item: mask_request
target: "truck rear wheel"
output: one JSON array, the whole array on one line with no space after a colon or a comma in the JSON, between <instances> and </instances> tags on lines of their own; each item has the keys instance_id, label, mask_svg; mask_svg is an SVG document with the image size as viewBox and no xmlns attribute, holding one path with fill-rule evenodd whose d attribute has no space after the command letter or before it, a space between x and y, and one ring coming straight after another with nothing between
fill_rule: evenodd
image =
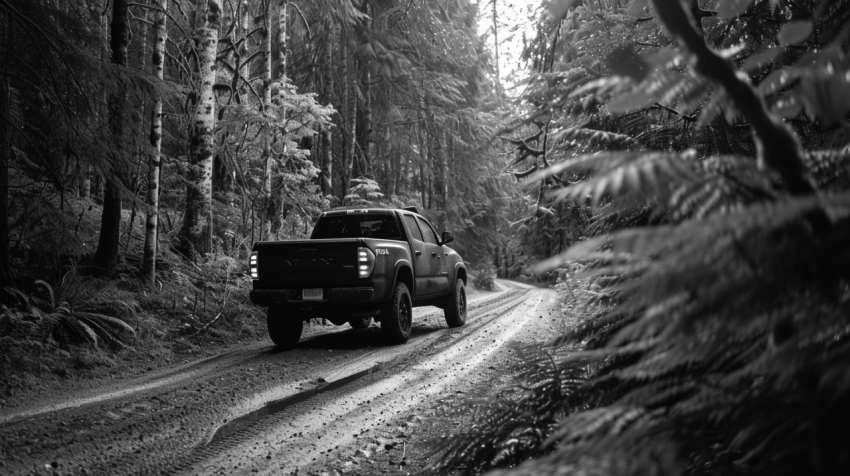
<instances>
[{"instance_id":1,"label":"truck rear wheel","mask_svg":"<svg viewBox=\"0 0 850 476\"><path fill-rule=\"evenodd\" d=\"M381 314L381 329L385 339L390 344L402 344L407 342L410 336L412 324L412 304L409 292L405 283L397 283L391 299L385 306Z\"/></svg>"},{"instance_id":2,"label":"truck rear wheel","mask_svg":"<svg viewBox=\"0 0 850 476\"><path fill-rule=\"evenodd\" d=\"M466 315L466 300L465 287L464 283L461 279L457 279L454 291L447 299L444 309L444 313L447 324L450 328L462 327L465 323Z\"/></svg>"},{"instance_id":3,"label":"truck rear wheel","mask_svg":"<svg viewBox=\"0 0 850 476\"><path fill-rule=\"evenodd\" d=\"M267 317L267 323L270 339L280 348L286 350L293 348L299 342L303 329L304 322L299 313L292 311L288 311L280 307L272 306L268 308Z\"/></svg>"},{"instance_id":4,"label":"truck rear wheel","mask_svg":"<svg viewBox=\"0 0 850 476\"><path fill-rule=\"evenodd\" d=\"M372 316L368 316L366 317L353 317L348 320L348 322L353 329L365 329L371 326Z\"/></svg>"}]
</instances>

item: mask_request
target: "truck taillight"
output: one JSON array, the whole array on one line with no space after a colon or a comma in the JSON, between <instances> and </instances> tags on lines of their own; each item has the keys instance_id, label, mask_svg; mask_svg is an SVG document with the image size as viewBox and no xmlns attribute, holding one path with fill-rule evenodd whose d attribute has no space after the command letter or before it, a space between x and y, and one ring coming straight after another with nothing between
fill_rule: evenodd
<instances>
[{"instance_id":1,"label":"truck taillight","mask_svg":"<svg viewBox=\"0 0 850 476\"><path fill-rule=\"evenodd\" d=\"M258 253L255 251L251 253L249 264L251 277L255 280L259 279L258 278Z\"/></svg>"},{"instance_id":2,"label":"truck taillight","mask_svg":"<svg viewBox=\"0 0 850 476\"><path fill-rule=\"evenodd\" d=\"M358 265L359 277L364 278L369 277L374 269L375 263L375 255L369 248L362 247L358 249Z\"/></svg>"}]
</instances>

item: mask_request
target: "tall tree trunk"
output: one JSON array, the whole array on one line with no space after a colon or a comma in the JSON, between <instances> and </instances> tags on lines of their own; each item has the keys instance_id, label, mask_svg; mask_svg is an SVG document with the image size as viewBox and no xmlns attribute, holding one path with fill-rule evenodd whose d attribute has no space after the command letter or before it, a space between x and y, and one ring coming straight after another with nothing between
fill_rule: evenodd
<instances>
[{"instance_id":1,"label":"tall tree trunk","mask_svg":"<svg viewBox=\"0 0 850 476\"><path fill-rule=\"evenodd\" d=\"M271 180L273 172L273 161L271 147L273 128L270 124L266 124L267 129L263 135L263 145L262 158L264 171L261 187L261 196L259 202L259 214L261 222L260 240L268 239L271 232L271 216L273 215L271 189ZM265 27L264 38L264 78L263 105L264 115L269 119L271 114L273 73L272 58L272 3L268 2L268 7L264 14Z\"/></svg>"},{"instance_id":2,"label":"tall tree trunk","mask_svg":"<svg viewBox=\"0 0 850 476\"><path fill-rule=\"evenodd\" d=\"M363 70L360 81L362 96L362 102L356 101L355 108L358 103L360 107L356 109L356 136L355 136L357 156L359 157L353 164L353 177L365 176L372 172L372 158L373 152L371 98L371 74L368 70L368 62L364 61L365 65L361 66Z\"/></svg>"},{"instance_id":3,"label":"tall tree trunk","mask_svg":"<svg viewBox=\"0 0 850 476\"><path fill-rule=\"evenodd\" d=\"M281 107L283 104L283 100L285 89L285 79L287 71L287 54L288 29L287 25L288 19L287 7L289 2L281 1L278 14L278 35L277 40L279 67L276 79L280 85L279 93L281 100Z\"/></svg>"},{"instance_id":4,"label":"tall tree trunk","mask_svg":"<svg viewBox=\"0 0 850 476\"><path fill-rule=\"evenodd\" d=\"M277 43L279 63L276 79L279 85L278 96L280 111L280 115L279 119L282 125L279 130L275 127L275 137L279 137L283 144L280 165L285 163L287 132L286 126L287 122L286 96L289 91L286 78L287 70L288 26L288 11L287 9L289 2L281 0L278 13L278 30ZM282 221L286 219L285 195L286 191L284 187L280 187L280 196L279 207L283 214ZM277 214L277 208L273 208L271 217L275 218Z\"/></svg>"},{"instance_id":5,"label":"tall tree trunk","mask_svg":"<svg viewBox=\"0 0 850 476\"><path fill-rule=\"evenodd\" d=\"M443 203L443 210L447 210L448 208L449 187L450 183L449 176L449 164L451 163L449 159L450 155L449 140L447 128L442 128L442 150L441 169L443 186L441 191L442 195L441 199Z\"/></svg>"},{"instance_id":6,"label":"tall tree trunk","mask_svg":"<svg viewBox=\"0 0 850 476\"><path fill-rule=\"evenodd\" d=\"M122 202L120 178L121 170L115 169L104 178L105 185L103 199L103 207L99 240L97 250L90 264L105 276L110 276L116 272L118 259ZM113 13L110 29L110 44L112 56L112 62L120 67L126 66L129 40L128 7L127 0L113 0ZM118 150L124 148L118 146L122 141L124 133L124 116L123 111L125 100L124 92L115 92L110 98L110 122L114 139ZM119 163L120 159L116 157L115 162Z\"/></svg>"},{"instance_id":7,"label":"tall tree trunk","mask_svg":"<svg viewBox=\"0 0 850 476\"><path fill-rule=\"evenodd\" d=\"M434 123L432 127L433 131L432 136L433 152L432 156L433 160L434 180L434 189L436 197L436 208L442 210L446 210L447 200L447 174L446 153L442 139L442 133L438 124Z\"/></svg>"},{"instance_id":8,"label":"tall tree trunk","mask_svg":"<svg viewBox=\"0 0 850 476\"><path fill-rule=\"evenodd\" d=\"M348 49L344 35L340 34L340 38L342 45L342 59L343 67L341 85L343 97L340 109L343 111L341 118L343 122L342 130L343 134L342 161L341 180L340 188L341 192L339 199L342 202L348 193L349 182L354 153L354 127L351 127L354 118L350 117L352 112L356 112L356 108L350 109L350 102L356 103L356 99L352 101L351 87L352 81L350 73Z\"/></svg>"},{"instance_id":9,"label":"tall tree trunk","mask_svg":"<svg viewBox=\"0 0 850 476\"><path fill-rule=\"evenodd\" d=\"M427 184L425 170L424 166L421 162L419 165L419 180L420 198L423 209L427 209L427 194L426 190Z\"/></svg>"},{"instance_id":10,"label":"tall tree trunk","mask_svg":"<svg viewBox=\"0 0 850 476\"><path fill-rule=\"evenodd\" d=\"M349 97L350 101L350 105L348 129L350 132L348 143L349 142L350 157L351 161L346 171L349 179L346 184L346 190L350 190L350 179L359 177L363 173L358 169L355 176L355 165L358 159L357 149L356 122L358 110L358 96L356 88L358 80L356 67L352 77L346 81L351 89Z\"/></svg>"},{"instance_id":11,"label":"tall tree trunk","mask_svg":"<svg viewBox=\"0 0 850 476\"><path fill-rule=\"evenodd\" d=\"M102 41L99 45L100 47L98 52L100 60L105 61L107 52L105 46L108 41L108 18L105 12L108 5L108 0L101 0L91 5L92 11L92 19L97 21L97 29L99 37ZM79 196L85 199L90 198L92 194L93 177L93 168L87 165L82 168L81 174Z\"/></svg>"},{"instance_id":12,"label":"tall tree trunk","mask_svg":"<svg viewBox=\"0 0 850 476\"><path fill-rule=\"evenodd\" d=\"M499 59L500 58L499 51L498 26L497 5L497 0L492 0L492 15L493 23L494 41L494 45L496 76L496 86L498 91L501 92L501 81Z\"/></svg>"},{"instance_id":13,"label":"tall tree trunk","mask_svg":"<svg viewBox=\"0 0 850 476\"><path fill-rule=\"evenodd\" d=\"M247 99L249 93L248 82L250 72L248 59L250 56L250 50L249 45L252 41L248 35L251 31L251 21L252 17L249 5L247 0L243 0L239 6L240 28L237 38L242 38L242 42L236 52L235 58L239 77L237 87L239 102L241 103Z\"/></svg>"},{"instance_id":14,"label":"tall tree trunk","mask_svg":"<svg viewBox=\"0 0 850 476\"><path fill-rule=\"evenodd\" d=\"M402 196L407 189L407 183L409 175L410 158L409 154L399 154L399 158L402 162L397 165L395 180L394 193L399 196Z\"/></svg>"},{"instance_id":15,"label":"tall tree trunk","mask_svg":"<svg viewBox=\"0 0 850 476\"><path fill-rule=\"evenodd\" d=\"M357 170L359 176L364 176L370 173L372 168L373 144L374 146L372 116L371 85L372 78L371 71L371 60L366 58L362 61L361 70L362 106L358 112L357 124L358 128L357 135L357 149L361 158ZM371 18L372 8L370 0L363 0L362 11L368 17L365 21L365 27L367 31L371 31L373 23Z\"/></svg>"},{"instance_id":16,"label":"tall tree trunk","mask_svg":"<svg viewBox=\"0 0 850 476\"><path fill-rule=\"evenodd\" d=\"M151 122L150 141L153 148L153 152L150 157L147 184L147 202L150 208L147 213L146 220L145 238L142 265L142 272L149 281L151 285L155 284L155 264L158 248L158 231L159 191L161 164L162 120L163 103L162 97L158 95L154 105ZM168 0L156 0L155 7L160 10L155 13L154 24L154 42L152 58L152 65L154 74L161 82L164 78L165 47L168 33L166 19L166 13L168 6Z\"/></svg>"},{"instance_id":17,"label":"tall tree trunk","mask_svg":"<svg viewBox=\"0 0 850 476\"><path fill-rule=\"evenodd\" d=\"M127 235L124 248L126 253L133 236L135 220L137 215L137 200L145 183L141 180L142 166L146 154L145 147L140 143L138 147L138 163L135 175L131 181L133 185L133 198L130 218L127 230ZM138 28L142 30L139 47L140 51L140 56L138 59L138 69L144 71L147 65L146 50L149 31L149 16L150 10L145 8ZM142 112L141 116L144 117L147 110L148 101L144 98L141 105ZM142 119L139 123L139 137L143 136L145 131L145 123Z\"/></svg>"},{"instance_id":18,"label":"tall tree trunk","mask_svg":"<svg viewBox=\"0 0 850 476\"><path fill-rule=\"evenodd\" d=\"M11 76L6 75L3 82L3 87L0 91L0 136L0 287L9 286L11 282L10 260L9 213L8 199L9 185L9 168L11 161L11 135L12 131L11 122Z\"/></svg>"},{"instance_id":19,"label":"tall tree trunk","mask_svg":"<svg viewBox=\"0 0 850 476\"><path fill-rule=\"evenodd\" d=\"M325 196L332 193L333 189L333 159L332 155L333 143L333 133L330 125L323 125L320 132L320 149L321 153L320 166L320 185L322 194ZM326 43L325 60L322 72L322 79L324 91L324 100L326 104L333 104L334 88L333 73L332 69L333 61L333 42L334 33L331 33L331 39Z\"/></svg>"},{"instance_id":20,"label":"tall tree trunk","mask_svg":"<svg viewBox=\"0 0 850 476\"><path fill-rule=\"evenodd\" d=\"M85 199L90 198L92 182L91 178L92 170L90 166L85 166L81 173L81 177L79 187L79 197Z\"/></svg>"},{"instance_id":21,"label":"tall tree trunk","mask_svg":"<svg viewBox=\"0 0 850 476\"><path fill-rule=\"evenodd\" d=\"M214 150L215 108L214 85L216 77L216 58L218 42L218 31L222 12L221 0L207 0L207 9L200 27L196 31L199 78L198 99L195 109L190 134L189 165L187 175L186 207L183 224L179 233L178 250L188 257L193 255L202 256L211 251L212 225L212 166Z\"/></svg>"},{"instance_id":22,"label":"tall tree trunk","mask_svg":"<svg viewBox=\"0 0 850 476\"><path fill-rule=\"evenodd\" d=\"M416 128L417 130L417 139L419 150L419 184L422 206L423 209L428 209L429 205L427 195L428 181L426 171L427 164L429 163L429 150L427 142L427 132L424 125L425 121L420 112L418 115L419 122Z\"/></svg>"}]
</instances>

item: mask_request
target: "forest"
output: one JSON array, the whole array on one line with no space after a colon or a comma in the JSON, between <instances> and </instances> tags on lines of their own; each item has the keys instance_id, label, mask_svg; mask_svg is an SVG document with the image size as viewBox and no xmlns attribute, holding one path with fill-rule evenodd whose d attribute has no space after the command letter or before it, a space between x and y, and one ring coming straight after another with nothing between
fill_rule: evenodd
<instances>
[{"instance_id":1,"label":"forest","mask_svg":"<svg viewBox=\"0 0 850 476\"><path fill-rule=\"evenodd\" d=\"M429 471L436 474L554 475L559 474L850 474L850 123L850 2L830 0L543 0L528 2L529 16L506 22L517 2L491 0L0 0L0 399L23 391L44 378L85 379L106 366L133 365L139 355L166 357L264 335L262 312L248 303L247 259L254 242L308 237L319 214L338 207L417 207L441 230L452 230L474 287L487 291L498 277L536 283L559 293L562 314L580 322L523 351L509 385L467 408L475 422L437 445ZM518 74L499 71L508 59Z\"/></svg>"}]
</instances>

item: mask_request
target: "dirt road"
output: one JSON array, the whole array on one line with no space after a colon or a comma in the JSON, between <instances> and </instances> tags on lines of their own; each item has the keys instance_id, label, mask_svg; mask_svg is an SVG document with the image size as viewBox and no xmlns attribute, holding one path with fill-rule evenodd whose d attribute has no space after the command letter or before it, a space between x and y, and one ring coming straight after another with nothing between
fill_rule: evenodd
<instances>
[{"instance_id":1,"label":"dirt road","mask_svg":"<svg viewBox=\"0 0 850 476\"><path fill-rule=\"evenodd\" d=\"M411 340L403 346L383 346L378 326L358 331L344 327L324 327L302 339L295 350L278 353L270 343L219 355L147 375L106 388L92 389L76 395L65 395L0 413L0 474L55 473L66 474L322 474L329 461L341 462L340 455L355 454L367 459L372 453L392 449L396 443L379 438L385 428L410 428L411 417L449 392L460 393L487 373L517 340L532 340L546 335L557 300L554 292L511 282L499 282L500 291L470 298L466 326L449 330L439 308L416 309Z\"/></svg>"}]
</instances>

